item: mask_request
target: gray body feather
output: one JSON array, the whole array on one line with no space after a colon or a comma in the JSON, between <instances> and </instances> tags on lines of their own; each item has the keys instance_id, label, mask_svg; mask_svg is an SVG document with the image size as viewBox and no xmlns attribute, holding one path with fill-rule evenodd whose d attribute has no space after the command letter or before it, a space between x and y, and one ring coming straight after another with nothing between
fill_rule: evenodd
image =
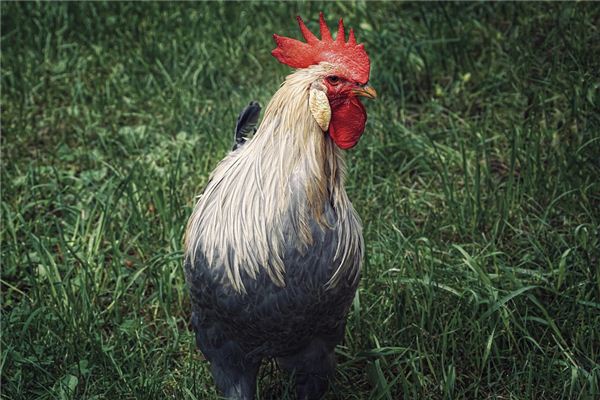
<instances>
[{"instance_id":1,"label":"gray body feather","mask_svg":"<svg viewBox=\"0 0 600 400\"><path fill-rule=\"evenodd\" d=\"M278 358L283 368L296 373L299 396L303 399L319 399L325 390L327 382L334 370L333 352L335 347L343 338L347 314L357 287L359 271L354 269L334 286L327 286L328 282L339 266L335 259L339 236L336 227L337 216L331 205L325 204L325 215L333 228L323 230L316 222L311 225L314 243L302 251L297 249L291 222L287 222L286 235L290 241L285 246L283 261L286 267L285 286L281 287L272 282L266 271L261 270L255 279L243 273L242 278L246 292L238 293L230 286L222 283L227 280L224 266L210 266L203 254L196 254L194 266L186 265L187 280L190 284L193 308L192 324L196 333L197 345L213 366L213 374L217 384L229 399L252 399L254 395L256 372L263 358ZM302 386L303 379L307 382Z\"/></svg>"}]
</instances>

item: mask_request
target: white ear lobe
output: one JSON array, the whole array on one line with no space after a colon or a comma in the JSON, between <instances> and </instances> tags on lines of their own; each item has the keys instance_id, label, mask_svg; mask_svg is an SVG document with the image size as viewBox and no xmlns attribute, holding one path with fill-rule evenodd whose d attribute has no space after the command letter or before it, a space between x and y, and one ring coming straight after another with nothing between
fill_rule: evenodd
<instances>
[{"instance_id":1,"label":"white ear lobe","mask_svg":"<svg viewBox=\"0 0 600 400\"><path fill-rule=\"evenodd\" d=\"M326 95L324 91L315 88L311 88L309 96L309 107L312 114L317 123L325 133L328 129L331 117L331 109Z\"/></svg>"}]
</instances>

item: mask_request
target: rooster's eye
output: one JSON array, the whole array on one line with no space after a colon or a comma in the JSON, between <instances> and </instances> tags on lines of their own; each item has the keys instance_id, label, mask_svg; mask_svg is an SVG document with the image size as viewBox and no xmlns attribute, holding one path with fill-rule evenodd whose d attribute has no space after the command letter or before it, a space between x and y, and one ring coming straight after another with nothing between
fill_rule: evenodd
<instances>
[{"instance_id":1,"label":"rooster's eye","mask_svg":"<svg viewBox=\"0 0 600 400\"><path fill-rule=\"evenodd\" d=\"M340 82L340 78L337 76L330 76L327 78L330 84L336 85Z\"/></svg>"}]
</instances>

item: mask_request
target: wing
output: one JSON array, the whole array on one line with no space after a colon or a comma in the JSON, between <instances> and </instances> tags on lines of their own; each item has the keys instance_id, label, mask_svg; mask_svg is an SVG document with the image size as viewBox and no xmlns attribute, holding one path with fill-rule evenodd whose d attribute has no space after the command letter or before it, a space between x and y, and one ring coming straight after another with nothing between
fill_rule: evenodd
<instances>
[{"instance_id":1,"label":"wing","mask_svg":"<svg viewBox=\"0 0 600 400\"><path fill-rule=\"evenodd\" d=\"M238 117L235 130L234 139L234 144L232 150L234 151L243 145L248 140L248 136L256 132L258 120L260 114L261 108L258 102L252 101L241 111Z\"/></svg>"}]
</instances>

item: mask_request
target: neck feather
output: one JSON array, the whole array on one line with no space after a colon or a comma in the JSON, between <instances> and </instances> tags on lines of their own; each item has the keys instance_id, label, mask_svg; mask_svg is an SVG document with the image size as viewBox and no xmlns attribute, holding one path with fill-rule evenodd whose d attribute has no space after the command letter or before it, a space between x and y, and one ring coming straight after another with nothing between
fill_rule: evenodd
<instances>
[{"instance_id":1,"label":"neck feather","mask_svg":"<svg viewBox=\"0 0 600 400\"><path fill-rule=\"evenodd\" d=\"M267 105L263 120L253 138L240 149L229 154L216 168L188 223L186 234L186 254L193 261L197 252L202 252L211 265L220 262L224 265L226 274L235 290L243 292L242 271L254 278L261 267L265 269L274 283L283 286L285 270L282 259L282 249L291 239L300 250L312 244L311 221L315 220L325 228L330 224L323 215L324 205L329 201L338 215L346 215L346 210L352 207L344 189L344 162L341 152L321 130L309 111L308 100L310 84L315 80L315 72L305 68L289 76ZM291 238L284 233L285 223L290 223L295 236Z\"/></svg>"}]
</instances>

